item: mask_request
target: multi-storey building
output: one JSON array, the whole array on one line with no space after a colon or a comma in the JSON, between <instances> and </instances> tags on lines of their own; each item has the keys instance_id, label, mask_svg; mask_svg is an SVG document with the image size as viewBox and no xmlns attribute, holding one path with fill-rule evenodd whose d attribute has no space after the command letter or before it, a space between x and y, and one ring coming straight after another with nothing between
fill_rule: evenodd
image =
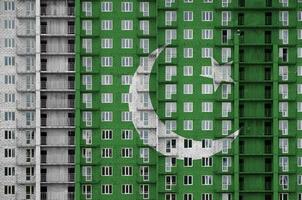
<instances>
[{"instance_id":1,"label":"multi-storey building","mask_svg":"<svg viewBox=\"0 0 302 200\"><path fill-rule=\"evenodd\" d=\"M99 1L15 0L1 0L0 5L0 69L0 155L3 159L0 163L0 199L61 200L101 199L206 200L302 200L302 138L299 134L302 130L302 44L302 0L296 0L177 0L103 0ZM239 129L240 133L238 138L224 138ZM156 55L151 53L158 48Z\"/></svg>"},{"instance_id":2,"label":"multi-storey building","mask_svg":"<svg viewBox=\"0 0 302 200\"><path fill-rule=\"evenodd\" d=\"M1 85L0 89L1 101L1 137L0 141L1 151L0 199L8 199L53 200L57 199L68 200L74 199L74 183L75 179L74 166L74 133L74 71L74 1L58 1L52 0L42 1L20 0L2 0L1 5L1 31L0 35L1 57Z\"/></svg>"},{"instance_id":3,"label":"multi-storey building","mask_svg":"<svg viewBox=\"0 0 302 200\"><path fill-rule=\"evenodd\" d=\"M302 141L299 135L301 130L301 68L302 49L300 45L302 37L301 20L302 22L301 0L223 0L219 1L207 0L158 0L88 1L76 1L76 90L77 105L76 110L76 160L76 192L76 199L141 199L190 200L194 199L209 200L277 200L302 199L301 188L301 155ZM238 138L232 144L228 142L223 143L222 151L213 156L196 159L192 156L180 157L193 149L196 141L201 141L201 151L207 151L215 141L241 128ZM211 78L216 61L222 65L223 76L231 76L234 82L223 82L216 87ZM150 70L148 56L154 49L168 45L158 58L156 64ZM160 127L165 122L165 128Z\"/></svg>"}]
</instances>

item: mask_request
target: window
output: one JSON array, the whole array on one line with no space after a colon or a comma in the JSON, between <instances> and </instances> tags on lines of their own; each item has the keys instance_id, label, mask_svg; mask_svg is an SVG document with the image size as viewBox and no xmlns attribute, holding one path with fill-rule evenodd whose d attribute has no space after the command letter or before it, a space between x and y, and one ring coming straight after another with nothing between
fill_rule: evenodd
<instances>
[{"instance_id":1,"label":"window","mask_svg":"<svg viewBox=\"0 0 302 200\"><path fill-rule=\"evenodd\" d=\"M193 29L184 29L184 38L185 40L189 40L193 39Z\"/></svg>"},{"instance_id":2,"label":"window","mask_svg":"<svg viewBox=\"0 0 302 200\"><path fill-rule=\"evenodd\" d=\"M183 75L186 76L193 76L193 66L184 66L183 71Z\"/></svg>"},{"instance_id":3,"label":"window","mask_svg":"<svg viewBox=\"0 0 302 200\"><path fill-rule=\"evenodd\" d=\"M184 89L183 93L186 94L193 94L193 84L185 84L183 85Z\"/></svg>"},{"instance_id":4,"label":"window","mask_svg":"<svg viewBox=\"0 0 302 200\"><path fill-rule=\"evenodd\" d=\"M211 120L202 120L201 123L201 128L204 132L205 131L213 130L213 121Z\"/></svg>"},{"instance_id":5,"label":"window","mask_svg":"<svg viewBox=\"0 0 302 200\"><path fill-rule=\"evenodd\" d=\"M213 39L213 29L202 29L202 39L206 40L210 40Z\"/></svg>"},{"instance_id":6,"label":"window","mask_svg":"<svg viewBox=\"0 0 302 200\"><path fill-rule=\"evenodd\" d=\"M4 41L4 47L7 48L11 48L15 47L15 39L13 38L5 38Z\"/></svg>"},{"instance_id":7,"label":"window","mask_svg":"<svg viewBox=\"0 0 302 200\"><path fill-rule=\"evenodd\" d=\"M82 27L85 32L86 35L92 35L92 21L90 20L83 20L82 23Z\"/></svg>"},{"instance_id":8,"label":"window","mask_svg":"<svg viewBox=\"0 0 302 200\"><path fill-rule=\"evenodd\" d=\"M213 12L211 11L202 11L202 21L213 21Z\"/></svg>"},{"instance_id":9,"label":"window","mask_svg":"<svg viewBox=\"0 0 302 200\"><path fill-rule=\"evenodd\" d=\"M85 14L86 17L91 16L92 16L92 2L90 2L84 1L86 2L82 2L82 10Z\"/></svg>"},{"instance_id":10,"label":"window","mask_svg":"<svg viewBox=\"0 0 302 200\"><path fill-rule=\"evenodd\" d=\"M133 156L133 149L131 148L122 148L121 151L121 157L124 158L132 158Z\"/></svg>"},{"instance_id":11,"label":"window","mask_svg":"<svg viewBox=\"0 0 302 200\"><path fill-rule=\"evenodd\" d=\"M124 176L132 176L133 174L133 170L132 166L122 166L121 169L121 175Z\"/></svg>"},{"instance_id":12,"label":"window","mask_svg":"<svg viewBox=\"0 0 302 200\"><path fill-rule=\"evenodd\" d=\"M165 11L165 25L168 26L172 26L172 23L177 20L177 12L175 11Z\"/></svg>"},{"instance_id":13,"label":"window","mask_svg":"<svg viewBox=\"0 0 302 200\"><path fill-rule=\"evenodd\" d=\"M200 93L205 94L213 94L213 85L211 84L202 84L201 86L202 92Z\"/></svg>"},{"instance_id":14,"label":"window","mask_svg":"<svg viewBox=\"0 0 302 200\"><path fill-rule=\"evenodd\" d=\"M302 138L298 138L297 141L297 147L298 149L302 149Z\"/></svg>"},{"instance_id":15,"label":"window","mask_svg":"<svg viewBox=\"0 0 302 200\"><path fill-rule=\"evenodd\" d=\"M193 58L193 48L184 48L184 58Z\"/></svg>"},{"instance_id":16,"label":"window","mask_svg":"<svg viewBox=\"0 0 302 200\"><path fill-rule=\"evenodd\" d=\"M90 75L83 75L82 80L83 78L82 82L83 80L83 85L84 85L86 90L91 90L92 88L92 76Z\"/></svg>"},{"instance_id":17,"label":"window","mask_svg":"<svg viewBox=\"0 0 302 200\"><path fill-rule=\"evenodd\" d=\"M132 12L133 10L133 2L122 2L121 5L121 11L124 12Z\"/></svg>"},{"instance_id":18,"label":"window","mask_svg":"<svg viewBox=\"0 0 302 200\"><path fill-rule=\"evenodd\" d=\"M82 42L82 47L85 51L85 53L92 53L92 39L83 39Z\"/></svg>"},{"instance_id":19,"label":"window","mask_svg":"<svg viewBox=\"0 0 302 200\"><path fill-rule=\"evenodd\" d=\"M165 75L165 80L167 81L171 81L173 76L176 76L177 74L177 70L176 66L166 66Z\"/></svg>"},{"instance_id":20,"label":"window","mask_svg":"<svg viewBox=\"0 0 302 200\"><path fill-rule=\"evenodd\" d=\"M202 48L202 58L211 58L213 55L213 49L211 48Z\"/></svg>"},{"instance_id":21,"label":"window","mask_svg":"<svg viewBox=\"0 0 302 200\"><path fill-rule=\"evenodd\" d=\"M86 145L91 145L92 143L92 130L83 130L82 133L82 139L84 140Z\"/></svg>"},{"instance_id":22,"label":"window","mask_svg":"<svg viewBox=\"0 0 302 200\"><path fill-rule=\"evenodd\" d=\"M131 130L122 130L121 132L121 136L122 140L132 140L133 138L133 131Z\"/></svg>"},{"instance_id":23,"label":"window","mask_svg":"<svg viewBox=\"0 0 302 200\"><path fill-rule=\"evenodd\" d=\"M4 167L4 176L15 176L15 167Z\"/></svg>"},{"instance_id":24,"label":"window","mask_svg":"<svg viewBox=\"0 0 302 200\"><path fill-rule=\"evenodd\" d=\"M14 158L15 156L15 149L13 148L4 148L4 157L7 158Z\"/></svg>"},{"instance_id":25,"label":"window","mask_svg":"<svg viewBox=\"0 0 302 200\"><path fill-rule=\"evenodd\" d=\"M102 75L101 78L101 84L104 85L112 85L113 83L113 76L111 75Z\"/></svg>"},{"instance_id":26,"label":"window","mask_svg":"<svg viewBox=\"0 0 302 200\"><path fill-rule=\"evenodd\" d=\"M213 112L213 102L202 102L201 105L202 110L200 111L205 112Z\"/></svg>"},{"instance_id":27,"label":"window","mask_svg":"<svg viewBox=\"0 0 302 200\"><path fill-rule=\"evenodd\" d=\"M122 93L121 96L121 103L128 103L132 102L132 95L128 93Z\"/></svg>"},{"instance_id":28,"label":"window","mask_svg":"<svg viewBox=\"0 0 302 200\"><path fill-rule=\"evenodd\" d=\"M15 64L15 57L13 56L4 56L4 66L14 66Z\"/></svg>"},{"instance_id":29,"label":"window","mask_svg":"<svg viewBox=\"0 0 302 200\"><path fill-rule=\"evenodd\" d=\"M113 103L113 93L102 93L101 96L101 103Z\"/></svg>"},{"instance_id":30,"label":"window","mask_svg":"<svg viewBox=\"0 0 302 200\"><path fill-rule=\"evenodd\" d=\"M122 20L121 23L121 30L128 31L129 30L133 30L133 21L131 20Z\"/></svg>"},{"instance_id":31,"label":"window","mask_svg":"<svg viewBox=\"0 0 302 200\"><path fill-rule=\"evenodd\" d=\"M104 158L112 158L113 154L113 152L112 148L102 148L101 151L101 157Z\"/></svg>"},{"instance_id":32,"label":"window","mask_svg":"<svg viewBox=\"0 0 302 200\"><path fill-rule=\"evenodd\" d=\"M183 15L184 13L184 21L193 21L193 12L191 11L184 11Z\"/></svg>"},{"instance_id":33,"label":"window","mask_svg":"<svg viewBox=\"0 0 302 200\"><path fill-rule=\"evenodd\" d=\"M105 30L103 31L109 30L113 30L113 20L101 20L101 30Z\"/></svg>"},{"instance_id":34,"label":"window","mask_svg":"<svg viewBox=\"0 0 302 200\"><path fill-rule=\"evenodd\" d=\"M101 66L104 67L112 67L113 65L113 57L101 57Z\"/></svg>"},{"instance_id":35,"label":"window","mask_svg":"<svg viewBox=\"0 0 302 200\"><path fill-rule=\"evenodd\" d=\"M288 190L289 182L289 176L287 175L280 175L279 178L279 182L282 187L283 190Z\"/></svg>"},{"instance_id":36,"label":"window","mask_svg":"<svg viewBox=\"0 0 302 200\"><path fill-rule=\"evenodd\" d=\"M207 149L213 148L212 147L212 139L203 139L201 140L202 144L202 148Z\"/></svg>"},{"instance_id":37,"label":"window","mask_svg":"<svg viewBox=\"0 0 302 200\"><path fill-rule=\"evenodd\" d=\"M4 121L15 121L15 112L13 112L7 111L9 112L4 112Z\"/></svg>"},{"instance_id":38,"label":"window","mask_svg":"<svg viewBox=\"0 0 302 200\"><path fill-rule=\"evenodd\" d=\"M4 11L14 11L15 9L15 2L13 1L4 1Z\"/></svg>"},{"instance_id":39,"label":"window","mask_svg":"<svg viewBox=\"0 0 302 200\"><path fill-rule=\"evenodd\" d=\"M193 165L193 159L189 157L185 157L184 160L184 167L192 167Z\"/></svg>"},{"instance_id":40,"label":"window","mask_svg":"<svg viewBox=\"0 0 302 200\"><path fill-rule=\"evenodd\" d=\"M113 47L113 39L109 38L105 38L101 39L101 48L106 49L112 49Z\"/></svg>"},{"instance_id":41,"label":"window","mask_svg":"<svg viewBox=\"0 0 302 200\"><path fill-rule=\"evenodd\" d=\"M184 112L193 112L193 102L184 102Z\"/></svg>"},{"instance_id":42,"label":"window","mask_svg":"<svg viewBox=\"0 0 302 200\"><path fill-rule=\"evenodd\" d=\"M91 72L92 70L92 57L83 57L82 60L82 64L86 71L87 72Z\"/></svg>"},{"instance_id":43,"label":"window","mask_svg":"<svg viewBox=\"0 0 302 200\"><path fill-rule=\"evenodd\" d=\"M279 14L279 22L280 20L283 26L288 26L289 22L289 15L288 11L280 11ZM300 13L302 12L298 12L298 22L300 18L301 20L301 16Z\"/></svg>"},{"instance_id":44,"label":"window","mask_svg":"<svg viewBox=\"0 0 302 200\"><path fill-rule=\"evenodd\" d=\"M221 15L222 15L221 24L223 26L228 26L230 21L231 21L231 12L229 11L223 11Z\"/></svg>"},{"instance_id":45,"label":"window","mask_svg":"<svg viewBox=\"0 0 302 200\"><path fill-rule=\"evenodd\" d=\"M231 49L232 48L222 48L221 51L222 49L221 54L221 59L223 63L224 63L228 62L231 57L231 52L232 54Z\"/></svg>"},{"instance_id":46,"label":"window","mask_svg":"<svg viewBox=\"0 0 302 200\"><path fill-rule=\"evenodd\" d=\"M112 140L113 136L113 131L109 129L106 129L101 131L101 136L102 140Z\"/></svg>"},{"instance_id":47,"label":"window","mask_svg":"<svg viewBox=\"0 0 302 200\"><path fill-rule=\"evenodd\" d=\"M132 49L133 47L133 39L126 38L122 38L121 41L121 48L124 49Z\"/></svg>"},{"instance_id":48,"label":"window","mask_svg":"<svg viewBox=\"0 0 302 200\"><path fill-rule=\"evenodd\" d=\"M14 195L15 193L15 186L13 185L4 185L4 195Z\"/></svg>"},{"instance_id":49,"label":"window","mask_svg":"<svg viewBox=\"0 0 302 200\"><path fill-rule=\"evenodd\" d=\"M184 148L192 148L192 142L194 142L190 139L184 139Z\"/></svg>"},{"instance_id":50,"label":"window","mask_svg":"<svg viewBox=\"0 0 302 200\"><path fill-rule=\"evenodd\" d=\"M143 163L149 163L149 148L140 148L140 157L143 161Z\"/></svg>"},{"instance_id":51,"label":"window","mask_svg":"<svg viewBox=\"0 0 302 200\"><path fill-rule=\"evenodd\" d=\"M142 20L138 23L140 23L140 30L142 31L143 35L149 35L149 21L147 20Z\"/></svg>"},{"instance_id":52,"label":"window","mask_svg":"<svg viewBox=\"0 0 302 200\"><path fill-rule=\"evenodd\" d=\"M14 103L15 101L15 94L13 93L5 93L4 96L4 102L7 103Z\"/></svg>"},{"instance_id":53,"label":"window","mask_svg":"<svg viewBox=\"0 0 302 200\"><path fill-rule=\"evenodd\" d=\"M133 192L133 185L131 184L123 184L122 187L121 193L124 194L132 194Z\"/></svg>"},{"instance_id":54,"label":"window","mask_svg":"<svg viewBox=\"0 0 302 200\"><path fill-rule=\"evenodd\" d=\"M213 195L210 193L202 193L201 196L201 200L213 200ZM221 198L223 199L221 200L231 200L229 199Z\"/></svg>"},{"instance_id":55,"label":"window","mask_svg":"<svg viewBox=\"0 0 302 200\"><path fill-rule=\"evenodd\" d=\"M113 170L112 166L102 166L101 169L101 176L112 176L113 174Z\"/></svg>"},{"instance_id":56,"label":"window","mask_svg":"<svg viewBox=\"0 0 302 200\"><path fill-rule=\"evenodd\" d=\"M213 183L213 177L210 175L205 175L201 176L201 184L204 185L212 185Z\"/></svg>"},{"instance_id":57,"label":"window","mask_svg":"<svg viewBox=\"0 0 302 200\"><path fill-rule=\"evenodd\" d=\"M228 172L228 171L231 166L231 157L222 157L222 172Z\"/></svg>"},{"instance_id":58,"label":"window","mask_svg":"<svg viewBox=\"0 0 302 200\"><path fill-rule=\"evenodd\" d=\"M132 67L133 65L133 57L121 57L121 66L124 67Z\"/></svg>"},{"instance_id":59,"label":"window","mask_svg":"<svg viewBox=\"0 0 302 200\"><path fill-rule=\"evenodd\" d=\"M90 166L83 166L82 169L82 173L85 178L85 181L91 181L92 179L92 167Z\"/></svg>"},{"instance_id":60,"label":"window","mask_svg":"<svg viewBox=\"0 0 302 200\"><path fill-rule=\"evenodd\" d=\"M183 123L184 123L183 126L184 126L184 130L189 131L193 130L193 120L184 120Z\"/></svg>"},{"instance_id":61,"label":"window","mask_svg":"<svg viewBox=\"0 0 302 200\"><path fill-rule=\"evenodd\" d=\"M132 76L130 75L122 75L121 78L121 84L124 85L130 85L132 82Z\"/></svg>"},{"instance_id":62,"label":"window","mask_svg":"<svg viewBox=\"0 0 302 200\"><path fill-rule=\"evenodd\" d=\"M288 44L289 33L288 30L283 29L279 31L279 39L283 40L282 41L282 44Z\"/></svg>"},{"instance_id":63,"label":"window","mask_svg":"<svg viewBox=\"0 0 302 200\"><path fill-rule=\"evenodd\" d=\"M143 179L143 181L148 181L149 179L149 166L140 166L140 175Z\"/></svg>"},{"instance_id":64,"label":"window","mask_svg":"<svg viewBox=\"0 0 302 200\"><path fill-rule=\"evenodd\" d=\"M302 21L302 11L298 11L297 15L298 13L298 21Z\"/></svg>"},{"instance_id":65,"label":"window","mask_svg":"<svg viewBox=\"0 0 302 200\"><path fill-rule=\"evenodd\" d=\"M140 12L142 12L144 17L150 16L149 15L149 2L140 2Z\"/></svg>"},{"instance_id":66,"label":"window","mask_svg":"<svg viewBox=\"0 0 302 200\"><path fill-rule=\"evenodd\" d=\"M298 40L301 40L302 38L302 29L298 29L297 32L297 36Z\"/></svg>"},{"instance_id":67,"label":"window","mask_svg":"<svg viewBox=\"0 0 302 200\"><path fill-rule=\"evenodd\" d=\"M132 121L132 112L129 112L125 111L121 113L121 121L124 122L128 122Z\"/></svg>"},{"instance_id":68,"label":"window","mask_svg":"<svg viewBox=\"0 0 302 200\"><path fill-rule=\"evenodd\" d=\"M167 29L165 32L165 42L168 44L172 44L172 40L176 40L177 38L177 31L174 29ZM185 35L184 36L185 38Z\"/></svg>"},{"instance_id":69,"label":"window","mask_svg":"<svg viewBox=\"0 0 302 200\"><path fill-rule=\"evenodd\" d=\"M193 176L189 175L187 175L183 177L183 184L186 185L192 185L193 183Z\"/></svg>"},{"instance_id":70,"label":"window","mask_svg":"<svg viewBox=\"0 0 302 200\"><path fill-rule=\"evenodd\" d=\"M89 112L85 111L87 112L83 112L83 116L81 117L83 117L83 121L85 124L85 125L89 127L92 126L92 112Z\"/></svg>"},{"instance_id":71,"label":"window","mask_svg":"<svg viewBox=\"0 0 302 200\"><path fill-rule=\"evenodd\" d=\"M149 39L140 39L140 48L142 49L143 53L149 53Z\"/></svg>"},{"instance_id":72,"label":"window","mask_svg":"<svg viewBox=\"0 0 302 200\"><path fill-rule=\"evenodd\" d=\"M111 2L101 2L101 12L112 12L113 10L113 3Z\"/></svg>"},{"instance_id":73,"label":"window","mask_svg":"<svg viewBox=\"0 0 302 200\"><path fill-rule=\"evenodd\" d=\"M4 22L4 29L15 29L15 20L9 19L5 19Z\"/></svg>"},{"instance_id":74,"label":"window","mask_svg":"<svg viewBox=\"0 0 302 200\"><path fill-rule=\"evenodd\" d=\"M105 111L103 112L101 112L101 121L106 122L111 122L113 119L113 113L108 111L107 112Z\"/></svg>"},{"instance_id":75,"label":"window","mask_svg":"<svg viewBox=\"0 0 302 200\"><path fill-rule=\"evenodd\" d=\"M110 184L102 184L101 187L101 193L107 195L108 195L112 194L113 188L114 187Z\"/></svg>"},{"instance_id":76,"label":"window","mask_svg":"<svg viewBox=\"0 0 302 200\"><path fill-rule=\"evenodd\" d=\"M4 130L4 139L8 140L12 140L15 139L15 131L13 130Z\"/></svg>"},{"instance_id":77,"label":"window","mask_svg":"<svg viewBox=\"0 0 302 200\"><path fill-rule=\"evenodd\" d=\"M228 133L232 128L232 121L230 120L222 120L222 135L228 135Z\"/></svg>"}]
</instances>

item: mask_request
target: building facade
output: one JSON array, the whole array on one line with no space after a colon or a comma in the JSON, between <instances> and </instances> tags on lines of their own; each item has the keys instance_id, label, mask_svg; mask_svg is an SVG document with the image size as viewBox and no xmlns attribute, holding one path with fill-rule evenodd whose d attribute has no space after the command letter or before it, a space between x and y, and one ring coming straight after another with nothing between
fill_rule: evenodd
<instances>
[{"instance_id":1,"label":"building facade","mask_svg":"<svg viewBox=\"0 0 302 200\"><path fill-rule=\"evenodd\" d=\"M302 200L302 87L302 0L272 0L112 0L90 1L24 0L0 0L0 7L0 139L0 199L17 200L65 200L126 199L175 200ZM241 130L238 137L226 138L237 130Z\"/></svg>"},{"instance_id":2,"label":"building facade","mask_svg":"<svg viewBox=\"0 0 302 200\"><path fill-rule=\"evenodd\" d=\"M1 168L0 199L33 200L53 200L57 199L68 200L74 199L74 184L75 178L74 165L75 143L74 114L74 74L75 70L74 27L74 1L58 1L4 0L0 2L1 13L1 31L0 35L1 63L1 119L1 137L0 141L1 151Z\"/></svg>"},{"instance_id":3,"label":"building facade","mask_svg":"<svg viewBox=\"0 0 302 200\"><path fill-rule=\"evenodd\" d=\"M138 199L191 200L195 199L208 200L278 200L301 199L301 140L300 136L301 126L301 50L301 1L273 0L226 0L218 1L208 0L108 1L76 1L76 64L76 114L76 167L76 192L76 199ZM221 151L213 156L196 159L189 156L181 157L186 151L190 152L196 141L201 141L202 152L212 148L213 142L239 129L240 133L233 143L224 142ZM231 76L234 82L222 82L216 90L213 80L213 64L221 63L223 77ZM154 66L150 66L148 56L151 52L168 44L159 56ZM166 128L160 127L163 122ZM137 105L133 111L133 103Z\"/></svg>"}]
</instances>

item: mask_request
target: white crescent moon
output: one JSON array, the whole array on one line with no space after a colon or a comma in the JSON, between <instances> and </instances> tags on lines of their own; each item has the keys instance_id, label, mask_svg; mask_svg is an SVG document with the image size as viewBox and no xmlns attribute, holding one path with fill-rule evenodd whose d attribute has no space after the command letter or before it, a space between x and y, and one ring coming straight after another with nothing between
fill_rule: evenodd
<instances>
[{"instance_id":1,"label":"white crescent moon","mask_svg":"<svg viewBox=\"0 0 302 200\"><path fill-rule=\"evenodd\" d=\"M174 156L178 159L184 159L185 157L189 157L195 160L200 159L204 157L209 157L214 155L222 151L225 143L230 143L239 135L239 130L238 130L224 138L212 141L212 146L209 148L202 148L202 141L192 140L192 148L184 148L184 140L190 138L185 138L171 131L169 134L166 134L167 130L165 124L161 122L158 116L154 110L149 93L149 87L142 89L142 86L139 82L141 76L147 76L148 81L149 81L152 68L155 62L159 55L166 47L166 45L153 51L148 57L148 64L147 68L141 65L137 69L134 75L132 80L132 84L130 85L129 92L132 97L132 101L128 102L129 110L132 114L132 121L135 128L139 134L143 130L149 130L148 135L148 141L147 145L153 148L158 152L166 156ZM141 92L148 93L148 102L151 104L148 109L141 110L143 106L139 98L139 93ZM174 148L169 152L166 151L166 140L175 138L176 142L176 148ZM147 112L149 121L148 125L145 125L140 118L141 112ZM227 146L230 148L231 144Z\"/></svg>"}]
</instances>

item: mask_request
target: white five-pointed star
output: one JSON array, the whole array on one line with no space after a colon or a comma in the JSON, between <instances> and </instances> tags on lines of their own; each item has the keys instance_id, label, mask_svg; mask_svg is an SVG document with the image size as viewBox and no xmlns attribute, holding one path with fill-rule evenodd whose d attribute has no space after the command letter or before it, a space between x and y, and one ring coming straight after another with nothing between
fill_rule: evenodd
<instances>
[{"instance_id":1,"label":"white five-pointed star","mask_svg":"<svg viewBox=\"0 0 302 200\"><path fill-rule=\"evenodd\" d=\"M201 76L213 79L214 91L216 91L221 83L224 82L232 83L234 82L230 75L225 75L223 71L224 70L223 68L231 65L232 63L232 61L227 63L225 63L221 65L213 58L211 58L212 74L213 75L201 75Z\"/></svg>"}]
</instances>

